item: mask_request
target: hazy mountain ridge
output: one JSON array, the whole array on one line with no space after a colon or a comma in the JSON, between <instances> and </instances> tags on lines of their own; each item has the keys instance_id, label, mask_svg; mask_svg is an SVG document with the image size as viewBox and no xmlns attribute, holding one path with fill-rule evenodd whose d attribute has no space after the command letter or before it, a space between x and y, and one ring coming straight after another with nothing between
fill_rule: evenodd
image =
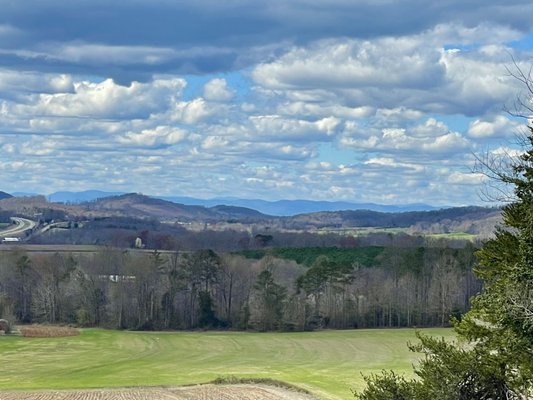
<instances>
[{"instance_id":1,"label":"hazy mountain ridge","mask_svg":"<svg viewBox=\"0 0 533 400\"><path fill-rule=\"evenodd\" d=\"M299 214L326 211L361 210L361 209L383 212L430 211L439 208L425 204L386 205L373 203L358 203L342 201L289 200L270 201L258 199L244 199L228 197L224 197L208 199L201 199L185 196L151 196L149 197L165 200L184 205L201 206L209 208L217 206L226 206L241 207L255 210L263 214L278 216L291 216ZM97 190L90 190L86 191L76 192L65 191L55 192L47 196L48 200L52 202L71 204L75 204L97 200L107 197L118 196L125 194L124 192L108 192Z\"/></svg>"},{"instance_id":2,"label":"hazy mountain ridge","mask_svg":"<svg viewBox=\"0 0 533 400\"><path fill-rule=\"evenodd\" d=\"M339 201L290 200L269 201L257 199L217 198L206 200L200 200L192 198L168 197L164 199L192 204L204 205L210 207L216 205L230 205L244 207L253 209L267 215L284 216L291 216L306 213L310 213L324 211L336 211L365 209L382 212L395 212L436 210L438 208L424 204L386 205L371 203L358 203Z\"/></svg>"}]
</instances>

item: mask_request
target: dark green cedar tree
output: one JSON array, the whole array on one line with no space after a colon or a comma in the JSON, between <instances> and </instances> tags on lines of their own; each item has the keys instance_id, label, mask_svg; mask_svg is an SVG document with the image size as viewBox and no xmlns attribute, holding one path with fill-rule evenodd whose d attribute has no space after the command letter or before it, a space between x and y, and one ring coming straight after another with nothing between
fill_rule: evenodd
<instances>
[{"instance_id":1,"label":"dark green cedar tree","mask_svg":"<svg viewBox=\"0 0 533 400\"><path fill-rule=\"evenodd\" d=\"M524 152L509 164L510 169L502 170L503 163L483 162L488 175L513 188L513 201L502 208L503 226L497 228L494 236L477 252L478 262L475 272L484 282L483 292L472 299L472 309L459 321L454 321L454 327L460 341L452 343L419 334L420 344L410 346L411 350L420 352L424 355L419 365L414 367L415 379L410 379L385 371L380 374L366 377L367 388L354 396L360 400L524 400L533 399L533 127L529 127L524 139Z\"/></svg>"}]
</instances>

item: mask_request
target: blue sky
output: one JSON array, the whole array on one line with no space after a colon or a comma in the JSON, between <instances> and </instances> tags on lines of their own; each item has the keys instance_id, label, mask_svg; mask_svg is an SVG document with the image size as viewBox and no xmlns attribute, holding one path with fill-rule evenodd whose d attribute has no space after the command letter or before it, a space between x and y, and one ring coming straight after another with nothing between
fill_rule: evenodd
<instances>
[{"instance_id":1,"label":"blue sky","mask_svg":"<svg viewBox=\"0 0 533 400\"><path fill-rule=\"evenodd\" d=\"M513 119L506 112L525 88L507 72L517 66L527 72L533 64L533 4L529 1L478 1L308 0L230 1L198 0L193 3L164 0L107 1L0 1L0 167L2 171L0 191L49 193L61 190L133 191L156 195L185 195L205 198L223 196L250 198L340 200L397 204L424 202L435 205L483 204L480 194L487 183L481 174L472 173L476 154L515 154L515 136L523 132L527 121Z\"/></svg>"}]
</instances>

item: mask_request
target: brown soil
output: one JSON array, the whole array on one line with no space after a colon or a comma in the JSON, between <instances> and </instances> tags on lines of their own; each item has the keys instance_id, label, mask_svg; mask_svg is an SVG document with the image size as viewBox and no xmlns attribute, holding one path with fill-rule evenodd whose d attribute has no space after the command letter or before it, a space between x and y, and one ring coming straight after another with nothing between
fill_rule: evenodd
<instances>
[{"instance_id":1,"label":"brown soil","mask_svg":"<svg viewBox=\"0 0 533 400\"><path fill-rule=\"evenodd\" d=\"M78 329L70 327L47 325L22 325L17 327L18 331L20 332L22 336L29 337L51 337L74 336L81 334Z\"/></svg>"},{"instance_id":2,"label":"brown soil","mask_svg":"<svg viewBox=\"0 0 533 400\"><path fill-rule=\"evenodd\" d=\"M0 400L317 400L313 396L303 393L273 386L236 384L232 385L209 385L194 386L174 388L143 388L109 389L79 390L35 391L21 392L17 391L9 392L0 392Z\"/></svg>"}]
</instances>

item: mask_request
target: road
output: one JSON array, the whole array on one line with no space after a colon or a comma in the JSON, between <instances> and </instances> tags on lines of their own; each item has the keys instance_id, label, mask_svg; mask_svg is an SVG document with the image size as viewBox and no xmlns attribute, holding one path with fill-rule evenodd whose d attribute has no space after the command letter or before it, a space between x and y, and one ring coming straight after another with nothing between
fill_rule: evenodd
<instances>
[{"instance_id":1,"label":"road","mask_svg":"<svg viewBox=\"0 0 533 400\"><path fill-rule=\"evenodd\" d=\"M0 231L0 238L11 237L17 237L23 235L25 231L33 229L37 224L33 221L28 219L17 217L10 217L16 224L11 226L4 230Z\"/></svg>"}]
</instances>

